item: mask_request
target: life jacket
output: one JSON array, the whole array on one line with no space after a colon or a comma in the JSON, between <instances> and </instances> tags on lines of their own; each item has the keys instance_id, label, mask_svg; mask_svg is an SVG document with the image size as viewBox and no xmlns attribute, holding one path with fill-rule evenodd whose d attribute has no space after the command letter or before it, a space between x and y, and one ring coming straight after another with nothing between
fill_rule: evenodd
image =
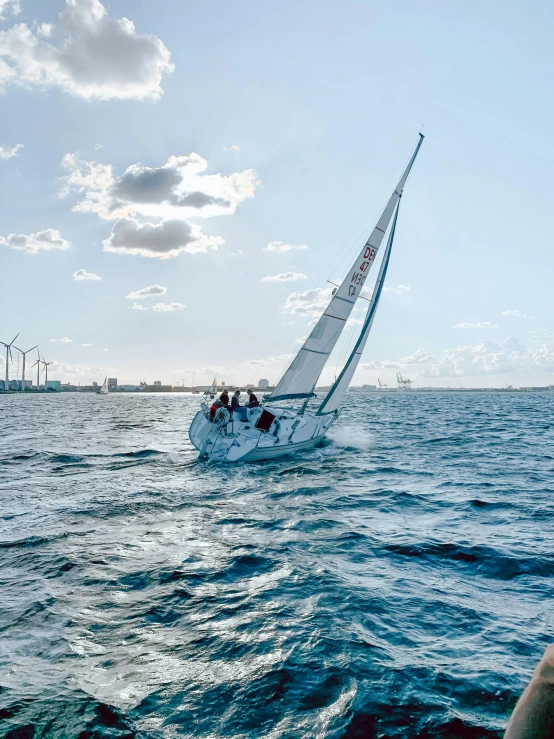
<instances>
[{"instance_id":1,"label":"life jacket","mask_svg":"<svg viewBox=\"0 0 554 739\"><path fill-rule=\"evenodd\" d=\"M212 422L213 422L215 414L219 406L220 407L221 407L221 403L218 404L217 401L211 405L209 413L211 423Z\"/></svg>"}]
</instances>

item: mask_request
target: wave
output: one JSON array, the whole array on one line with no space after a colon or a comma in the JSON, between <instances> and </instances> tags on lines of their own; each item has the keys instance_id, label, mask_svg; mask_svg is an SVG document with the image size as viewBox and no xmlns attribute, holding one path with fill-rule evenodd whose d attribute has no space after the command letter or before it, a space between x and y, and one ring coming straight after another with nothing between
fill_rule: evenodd
<instances>
[{"instance_id":1,"label":"wave","mask_svg":"<svg viewBox=\"0 0 554 739\"><path fill-rule=\"evenodd\" d=\"M465 546L453 543L428 543L418 544L388 544L383 548L395 555L425 559L434 559L445 561L460 562L466 564L475 564L480 572L494 578L504 580L510 580L523 575L528 575L536 577L551 577L554 566L554 555L533 556L522 554L510 556L491 547L477 545L473 546Z\"/></svg>"}]
</instances>

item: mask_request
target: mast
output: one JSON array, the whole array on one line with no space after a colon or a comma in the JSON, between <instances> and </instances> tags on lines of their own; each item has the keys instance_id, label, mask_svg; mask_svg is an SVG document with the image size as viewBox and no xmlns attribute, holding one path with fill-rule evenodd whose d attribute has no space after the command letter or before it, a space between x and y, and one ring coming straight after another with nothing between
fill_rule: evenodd
<instances>
[{"instance_id":1,"label":"mast","mask_svg":"<svg viewBox=\"0 0 554 739\"><path fill-rule=\"evenodd\" d=\"M357 341L339 376L335 381L318 410L317 415L327 414L336 411L348 389L349 385L356 370L367 341L373 322L382 291L390 259L400 204L400 199L395 210L394 218L380 269L364 323Z\"/></svg>"},{"instance_id":2,"label":"mast","mask_svg":"<svg viewBox=\"0 0 554 739\"><path fill-rule=\"evenodd\" d=\"M336 290L329 304L310 334L269 396L264 397L266 402L273 402L279 400L309 398L314 395L314 389L324 367L341 334L359 296L368 274L374 262L399 200L403 189L424 138L420 132L416 148L376 225L340 286Z\"/></svg>"}]
</instances>

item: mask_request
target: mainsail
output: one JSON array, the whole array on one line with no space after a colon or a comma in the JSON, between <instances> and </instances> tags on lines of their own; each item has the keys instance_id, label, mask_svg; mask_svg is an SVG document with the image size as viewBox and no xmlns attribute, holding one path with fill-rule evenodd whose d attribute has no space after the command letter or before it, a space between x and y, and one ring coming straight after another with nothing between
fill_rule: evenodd
<instances>
[{"instance_id":1,"label":"mainsail","mask_svg":"<svg viewBox=\"0 0 554 739\"><path fill-rule=\"evenodd\" d=\"M420 138L409 162L375 227L353 264L346 277L335 292L329 304L321 317L270 395L265 397L265 401L273 401L313 397L315 386L326 363L341 334L359 296L367 276L372 266L401 195L404 186L422 143L424 136L419 134Z\"/></svg>"},{"instance_id":2,"label":"mainsail","mask_svg":"<svg viewBox=\"0 0 554 739\"><path fill-rule=\"evenodd\" d=\"M339 376L334 383L317 412L317 416L333 412L338 408L347 390L358 365L369 335L382 291L387 271L394 237L400 204L400 200L397 206L388 240L378 276L361 333L352 351Z\"/></svg>"}]
</instances>

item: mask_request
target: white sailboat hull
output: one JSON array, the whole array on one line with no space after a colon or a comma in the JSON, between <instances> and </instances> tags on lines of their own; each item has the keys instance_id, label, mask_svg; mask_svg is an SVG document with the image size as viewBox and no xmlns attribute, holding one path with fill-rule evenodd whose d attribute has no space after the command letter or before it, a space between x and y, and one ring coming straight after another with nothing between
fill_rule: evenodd
<instances>
[{"instance_id":1,"label":"white sailboat hull","mask_svg":"<svg viewBox=\"0 0 554 739\"><path fill-rule=\"evenodd\" d=\"M204 403L202 408L194 417L189 432L191 442L199 452L201 458L217 460L223 462L254 462L273 459L315 447L320 442L336 418L336 413L325 416L317 416L310 414L300 414L286 409L268 408L269 412L275 415L276 419L265 432L255 427L263 408L249 410L249 419L245 424L235 418L227 424L211 423L208 407Z\"/></svg>"}]
</instances>

